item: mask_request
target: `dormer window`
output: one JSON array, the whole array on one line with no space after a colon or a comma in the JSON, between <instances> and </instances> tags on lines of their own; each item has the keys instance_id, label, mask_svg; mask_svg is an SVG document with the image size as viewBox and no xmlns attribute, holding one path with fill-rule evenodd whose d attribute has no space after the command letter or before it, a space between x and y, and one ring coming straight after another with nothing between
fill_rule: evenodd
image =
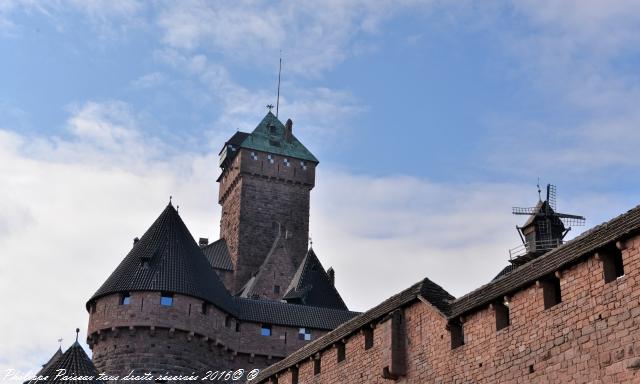
<instances>
[{"instance_id":1,"label":"dormer window","mask_svg":"<svg viewBox=\"0 0 640 384\"><path fill-rule=\"evenodd\" d=\"M131 297L129 292L121 294L120 299L120 305L129 305L131 302Z\"/></svg>"},{"instance_id":2,"label":"dormer window","mask_svg":"<svg viewBox=\"0 0 640 384\"><path fill-rule=\"evenodd\" d=\"M160 305L163 306L172 306L173 304L173 294L169 293L162 293L161 296Z\"/></svg>"}]
</instances>

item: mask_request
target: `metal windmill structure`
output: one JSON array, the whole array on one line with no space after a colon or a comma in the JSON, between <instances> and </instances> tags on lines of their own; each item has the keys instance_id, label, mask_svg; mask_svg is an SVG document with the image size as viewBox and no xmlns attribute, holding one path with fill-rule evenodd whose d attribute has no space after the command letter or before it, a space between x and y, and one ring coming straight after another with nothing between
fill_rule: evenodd
<instances>
[{"instance_id":1,"label":"metal windmill structure","mask_svg":"<svg viewBox=\"0 0 640 384\"><path fill-rule=\"evenodd\" d=\"M516 226L519 235L522 241L521 245L510 250L510 261L514 264L520 264L530 260L562 244L565 237L573 226L582 226L585 222L585 217L573 214L561 213L556 211L556 189L555 185L548 184L546 188L546 198L543 202L540 195L540 188L538 184L539 201L535 207L513 207L512 213L515 215L528 215L529 217L524 226Z\"/></svg>"}]
</instances>

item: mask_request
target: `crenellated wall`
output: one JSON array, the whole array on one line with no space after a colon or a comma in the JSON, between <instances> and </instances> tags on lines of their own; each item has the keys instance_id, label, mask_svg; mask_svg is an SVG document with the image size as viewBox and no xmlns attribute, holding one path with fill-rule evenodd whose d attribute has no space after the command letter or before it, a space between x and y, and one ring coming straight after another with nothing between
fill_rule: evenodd
<instances>
[{"instance_id":1,"label":"crenellated wall","mask_svg":"<svg viewBox=\"0 0 640 384\"><path fill-rule=\"evenodd\" d=\"M181 295L173 295L173 306L160 306L160 292L130 292L131 304L124 305L120 304L121 295L117 294L105 296L97 300L90 312L87 341L93 352L93 360L98 371L116 374L125 374L134 369L149 371L158 370L162 371L173 370L178 373L202 372L208 370L240 368L262 368L281 359L308 342L298 338L299 329L271 324L272 334L268 336L261 336L262 324L240 321L228 315L223 311L210 304L206 305L206 313L202 313L203 300ZM326 332L311 329L313 340Z\"/></svg>"},{"instance_id":2,"label":"crenellated wall","mask_svg":"<svg viewBox=\"0 0 640 384\"><path fill-rule=\"evenodd\" d=\"M220 225L220 236L226 240L235 270L235 281L232 287L228 287L230 291L237 292L259 268L270 249L278 231L277 222L282 226L282 231L287 231L291 251L299 263L306 253L308 244L310 193L315 183L315 163L278 155L244 149L240 149L229 166L224 171L220 178L219 203L223 206Z\"/></svg>"},{"instance_id":3,"label":"crenellated wall","mask_svg":"<svg viewBox=\"0 0 640 384\"><path fill-rule=\"evenodd\" d=\"M307 359L279 374L277 380L278 384L294 384L294 371L298 371L298 382L307 384L362 383L633 383L640 382L640 239L636 236L618 244L621 250L625 275L606 283L604 276L605 254L591 254L554 274L560 281L561 302L545 309L543 281L539 281L507 295L510 324L497 331L496 316L498 303L478 308L462 317L464 344L452 349L452 336L448 319L428 303L416 300L402 309L406 338L397 332L405 346L404 353L397 354L389 332L393 329L387 319L375 324L373 347L365 351L363 329L345 339L345 360L338 361L338 345L332 345L314 357L321 359L318 373L313 359ZM393 378L383 378L384 367L389 366L395 355L398 368L405 364L406 374ZM273 376L264 382L275 382Z\"/></svg>"}]
</instances>

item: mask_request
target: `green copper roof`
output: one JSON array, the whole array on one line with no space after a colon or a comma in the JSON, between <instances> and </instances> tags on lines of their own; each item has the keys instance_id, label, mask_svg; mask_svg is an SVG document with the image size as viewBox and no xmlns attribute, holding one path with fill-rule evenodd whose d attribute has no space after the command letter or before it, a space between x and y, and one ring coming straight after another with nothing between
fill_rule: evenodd
<instances>
[{"instance_id":1,"label":"green copper roof","mask_svg":"<svg viewBox=\"0 0 640 384\"><path fill-rule=\"evenodd\" d=\"M240 147L250 149L306 160L318 163L317 159L293 134L290 141L285 140L284 134L285 126L270 111L267 114L251 134L248 135L240 145Z\"/></svg>"}]
</instances>

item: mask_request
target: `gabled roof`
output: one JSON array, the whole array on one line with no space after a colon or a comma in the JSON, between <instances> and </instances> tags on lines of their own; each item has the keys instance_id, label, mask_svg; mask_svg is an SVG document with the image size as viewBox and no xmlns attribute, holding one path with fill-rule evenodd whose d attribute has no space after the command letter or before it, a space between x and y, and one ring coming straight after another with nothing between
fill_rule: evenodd
<instances>
[{"instance_id":1,"label":"gabled roof","mask_svg":"<svg viewBox=\"0 0 640 384\"><path fill-rule=\"evenodd\" d=\"M233 297L239 311L239 317L241 320L259 323L273 324L297 327L305 327L326 330L330 330L358 315L358 312L328 308L316 307L304 305L292 304L273 300L253 299Z\"/></svg>"},{"instance_id":2,"label":"gabled roof","mask_svg":"<svg viewBox=\"0 0 640 384\"><path fill-rule=\"evenodd\" d=\"M347 307L341 297L313 250L310 248L295 274L283 298L289 300L307 305L347 310Z\"/></svg>"},{"instance_id":3,"label":"gabled roof","mask_svg":"<svg viewBox=\"0 0 640 384\"><path fill-rule=\"evenodd\" d=\"M65 369L67 375L80 376L89 376L96 377L98 373L91 360L77 341L63 354L61 354L55 361L51 361L37 374L43 376L49 376L49 380L46 382L53 382L64 381L62 380L54 380L58 369ZM74 381L74 383L92 383L95 381Z\"/></svg>"},{"instance_id":4,"label":"gabled roof","mask_svg":"<svg viewBox=\"0 0 640 384\"><path fill-rule=\"evenodd\" d=\"M592 254L609 243L634 233L640 232L640 205L609 221L599 225L585 232L568 242L523 265L518 267L487 284L455 300L451 305L451 317L461 315L519 289L562 268L577 262L583 257Z\"/></svg>"},{"instance_id":5,"label":"gabled roof","mask_svg":"<svg viewBox=\"0 0 640 384\"><path fill-rule=\"evenodd\" d=\"M318 163L317 158L293 135L290 141L284 140L284 134L285 126L269 111L252 133L248 134L240 144L236 144L243 148L252 149L260 151L282 155ZM236 141L239 141L240 137L236 137ZM237 132L232 139L238 135Z\"/></svg>"},{"instance_id":6,"label":"gabled roof","mask_svg":"<svg viewBox=\"0 0 640 384\"><path fill-rule=\"evenodd\" d=\"M233 266L228 248L225 239L222 238L201 248L202 251L210 265L214 268L217 269L229 271L233 271Z\"/></svg>"},{"instance_id":7,"label":"gabled roof","mask_svg":"<svg viewBox=\"0 0 640 384\"><path fill-rule=\"evenodd\" d=\"M319 352L348 337L367 325L378 321L396 309L421 298L426 300L445 316L447 315L448 302L455 299L437 284L425 278L407 289L391 297L375 307L349 320L332 331L301 348L282 360L261 371L254 381L260 382L272 375L309 358Z\"/></svg>"},{"instance_id":8,"label":"gabled roof","mask_svg":"<svg viewBox=\"0 0 640 384\"><path fill-rule=\"evenodd\" d=\"M162 213L134 246L125 258L93 296L90 301L105 295L114 293L136 291L157 291L177 293L202 299L230 313L236 312L229 294L215 272L211 267L174 207L169 203Z\"/></svg>"}]
</instances>

